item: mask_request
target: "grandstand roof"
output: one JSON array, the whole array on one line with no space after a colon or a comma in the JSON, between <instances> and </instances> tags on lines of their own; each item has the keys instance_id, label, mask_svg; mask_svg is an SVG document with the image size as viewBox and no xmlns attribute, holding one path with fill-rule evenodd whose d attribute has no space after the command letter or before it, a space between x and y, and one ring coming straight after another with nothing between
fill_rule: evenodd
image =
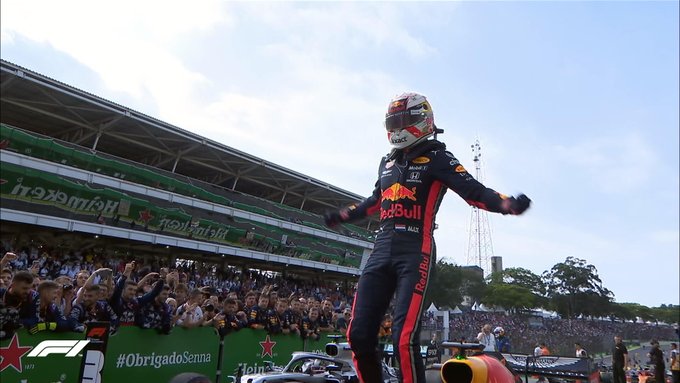
<instances>
[{"instance_id":1,"label":"grandstand roof","mask_svg":"<svg viewBox=\"0 0 680 383\"><path fill-rule=\"evenodd\" d=\"M361 199L361 196L172 125L52 79L4 60L0 60L1 121L5 123L109 154L204 181L240 192L316 213L321 213L331 208L342 206Z\"/></svg>"}]
</instances>

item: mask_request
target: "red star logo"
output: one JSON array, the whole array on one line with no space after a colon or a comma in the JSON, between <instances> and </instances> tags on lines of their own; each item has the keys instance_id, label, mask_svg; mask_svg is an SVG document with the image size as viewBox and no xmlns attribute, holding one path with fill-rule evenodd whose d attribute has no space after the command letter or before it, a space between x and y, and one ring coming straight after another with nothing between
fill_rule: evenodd
<instances>
[{"instance_id":1,"label":"red star logo","mask_svg":"<svg viewBox=\"0 0 680 383\"><path fill-rule=\"evenodd\" d=\"M8 181L4 179L0 179L0 185L7 183Z\"/></svg>"},{"instance_id":2,"label":"red star logo","mask_svg":"<svg viewBox=\"0 0 680 383\"><path fill-rule=\"evenodd\" d=\"M265 341L258 343L261 345L262 349L261 357L265 357L263 356L268 355L273 358L273 349L277 342L273 341L270 340L270 336L268 335L267 334Z\"/></svg>"},{"instance_id":3,"label":"red star logo","mask_svg":"<svg viewBox=\"0 0 680 383\"><path fill-rule=\"evenodd\" d=\"M139 219L145 223L148 223L151 219L155 218L147 208L146 210L139 212Z\"/></svg>"},{"instance_id":4,"label":"red star logo","mask_svg":"<svg viewBox=\"0 0 680 383\"><path fill-rule=\"evenodd\" d=\"M21 360L22 356L29 352L33 347L21 347L18 340L18 336L15 332L10 343L7 347L0 347L0 372L11 366L18 372L21 373L23 369Z\"/></svg>"}]
</instances>

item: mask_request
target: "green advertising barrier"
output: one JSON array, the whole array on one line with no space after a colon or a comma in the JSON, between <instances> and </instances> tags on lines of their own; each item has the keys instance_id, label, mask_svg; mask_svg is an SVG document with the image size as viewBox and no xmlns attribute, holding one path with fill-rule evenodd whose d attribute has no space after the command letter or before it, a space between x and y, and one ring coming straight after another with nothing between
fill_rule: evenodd
<instances>
[{"instance_id":1,"label":"green advertising barrier","mask_svg":"<svg viewBox=\"0 0 680 383\"><path fill-rule=\"evenodd\" d=\"M231 376L236 376L240 368L242 374L265 373L266 363L271 362L274 366L283 367L290 361L292 352L303 351L324 353L326 344L334 341L326 336L335 334L333 333L322 333L319 340L303 339L296 335L286 335L282 334L276 335L268 334L262 330L243 329L226 336L224 340L224 354L222 366L222 382L232 382Z\"/></svg>"},{"instance_id":2,"label":"green advertising barrier","mask_svg":"<svg viewBox=\"0 0 680 383\"><path fill-rule=\"evenodd\" d=\"M282 334L276 335L268 334L263 330L242 329L227 335L224 340L224 350L222 368L222 382L231 382L230 376L236 376L240 368L242 374L260 373L265 371L265 362L271 362L276 366L285 366L290 359L293 352L303 350L303 340L297 335L288 335Z\"/></svg>"},{"instance_id":3,"label":"green advertising barrier","mask_svg":"<svg viewBox=\"0 0 680 383\"><path fill-rule=\"evenodd\" d=\"M162 335L153 330L145 330L134 327L120 327L116 333L108 338L101 374L102 382L168 382L176 375L185 372L197 372L214 380L218 368L219 337L213 328L203 327L188 329L175 327L169 335ZM66 353L84 339L84 334L68 332L42 332L32 336L24 330L19 330L12 338L0 342L0 380L4 383L53 383L78 383L84 351L78 351L71 357ZM332 341L324 332L318 341L309 340L303 341L298 335L268 334L263 330L242 329L225 336L221 370L222 378L220 383L232 382L231 376L236 376L239 370L244 374L260 373L265 371L265 362L270 362L277 366L285 366L291 358L291 354L297 351L324 352L326 344ZM30 356L31 352L40 353L36 346L45 340L58 341L72 341L70 346L41 357Z\"/></svg>"},{"instance_id":4,"label":"green advertising barrier","mask_svg":"<svg viewBox=\"0 0 680 383\"><path fill-rule=\"evenodd\" d=\"M105 355L105 363L102 373L102 382L152 382L163 383L168 382L175 376L183 372L194 372L202 374L213 380L215 376L218 362L219 337L214 328L204 327L188 329L175 327L169 335L162 335L153 330L143 330L136 327L121 327L116 334L110 337L108 343Z\"/></svg>"},{"instance_id":5,"label":"green advertising barrier","mask_svg":"<svg viewBox=\"0 0 680 383\"><path fill-rule=\"evenodd\" d=\"M78 381L81 365L81 356L67 356L63 353L51 353L45 356L30 356L32 352L40 353L41 348L35 349L41 342L49 340L71 341L73 346L80 340L84 340L84 333L55 333L47 331L31 335L26 330L19 330L9 339L0 341L0 381L4 383L31 383L35 382L48 383L56 382L63 383L74 383Z\"/></svg>"}]
</instances>

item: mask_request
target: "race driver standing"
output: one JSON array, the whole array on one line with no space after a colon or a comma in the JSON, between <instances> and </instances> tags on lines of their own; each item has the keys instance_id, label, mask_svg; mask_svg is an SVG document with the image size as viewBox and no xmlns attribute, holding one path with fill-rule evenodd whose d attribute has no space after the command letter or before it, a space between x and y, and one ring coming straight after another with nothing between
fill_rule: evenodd
<instances>
[{"instance_id":1,"label":"race driver standing","mask_svg":"<svg viewBox=\"0 0 680 383\"><path fill-rule=\"evenodd\" d=\"M381 160L376 185L372 195L360 203L325 215L326 224L331 227L340 223L358 220L378 212L380 216L380 228L373 251L360 277L353 303L352 316L347 333L360 379L364 383L382 382L381 356L377 350L377 336L380 323L396 290L396 297L393 318L393 343L404 383L425 383L425 373L420 354L420 320L425 303L424 299L430 275L435 263L435 247L433 235L437 210L447 189L453 190L469 204L491 212L519 215L529 208L531 200L525 195L510 197L500 194L476 181L437 138L432 109L425 96L415 93L404 93L391 100L385 118L388 139L393 150Z\"/></svg>"}]
</instances>

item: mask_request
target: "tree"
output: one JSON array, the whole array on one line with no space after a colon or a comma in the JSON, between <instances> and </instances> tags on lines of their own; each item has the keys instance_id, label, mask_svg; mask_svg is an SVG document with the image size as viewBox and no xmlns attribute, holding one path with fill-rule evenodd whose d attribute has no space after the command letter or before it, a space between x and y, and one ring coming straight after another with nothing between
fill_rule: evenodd
<instances>
[{"instance_id":1,"label":"tree","mask_svg":"<svg viewBox=\"0 0 680 383\"><path fill-rule=\"evenodd\" d=\"M546 288L545 284L541 277L527 269L517 267L519 268L508 268L502 271L503 282L523 287L527 289L538 296L544 296Z\"/></svg>"},{"instance_id":2,"label":"tree","mask_svg":"<svg viewBox=\"0 0 680 383\"><path fill-rule=\"evenodd\" d=\"M570 318L582 315L600 316L608 311L601 308L610 309L609 305L612 301L613 295L611 291L604 287L595 267L585 260L572 257L567 257L565 261L554 265L550 270L543 273L543 277L547 290L547 295L551 300L550 304L554 310L564 317Z\"/></svg>"},{"instance_id":3,"label":"tree","mask_svg":"<svg viewBox=\"0 0 680 383\"><path fill-rule=\"evenodd\" d=\"M437 307L446 306L452 307L461 302L464 295L470 296L473 301L480 301L485 293L486 286L482 274L468 268L463 268L452 263L449 263L443 260L439 260L436 265L434 274L428 288L428 296Z\"/></svg>"},{"instance_id":4,"label":"tree","mask_svg":"<svg viewBox=\"0 0 680 383\"><path fill-rule=\"evenodd\" d=\"M528 288L519 285L492 281L487 287L483 302L489 305L500 306L511 311L515 311L529 309L535 307L536 301L536 297Z\"/></svg>"},{"instance_id":5,"label":"tree","mask_svg":"<svg viewBox=\"0 0 680 383\"><path fill-rule=\"evenodd\" d=\"M428 289L428 293L429 297L437 307L446 306L453 306L461 302L462 295L460 290L462 278L460 267L440 259L436 264L433 276Z\"/></svg>"}]
</instances>

